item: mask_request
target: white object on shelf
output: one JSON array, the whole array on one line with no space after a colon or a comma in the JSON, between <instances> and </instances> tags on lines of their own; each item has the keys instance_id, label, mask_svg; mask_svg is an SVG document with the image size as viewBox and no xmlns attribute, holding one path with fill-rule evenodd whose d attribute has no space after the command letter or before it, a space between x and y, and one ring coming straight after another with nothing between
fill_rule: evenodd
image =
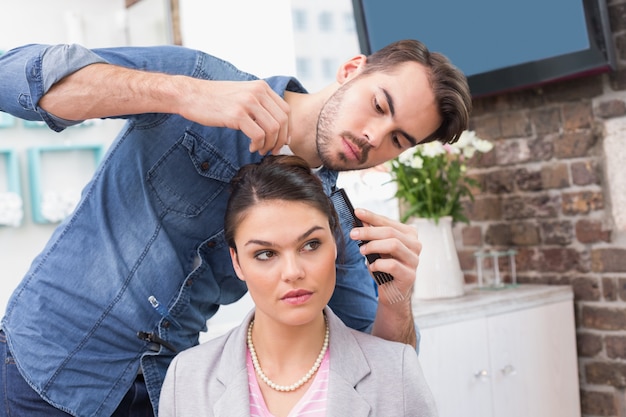
<instances>
[{"instance_id":1,"label":"white object on shelf","mask_svg":"<svg viewBox=\"0 0 626 417\"><path fill-rule=\"evenodd\" d=\"M53 223L59 222L66 218L76 207L80 199L80 189L75 189L67 188L62 190L47 190L43 191L41 201L41 216L47 221Z\"/></svg>"},{"instance_id":2,"label":"white object on shelf","mask_svg":"<svg viewBox=\"0 0 626 417\"><path fill-rule=\"evenodd\" d=\"M422 299L434 299L458 297L464 295L464 277L461 268L452 232L452 220L451 216L441 217L437 223L433 219L417 218L411 219L410 224L417 228L418 237L422 245L413 296L416 301Z\"/></svg>"},{"instance_id":3,"label":"white object on shelf","mask_svg":"<svg viewBox=\"0 0 626 417\"><path fill-rule=\"evenodd\" d=\"M23 202L21 196L14 192L0 192L0 226L8 226L17 227L21 225L24 214L23 207Z\"/></svg>"}]
</instances>

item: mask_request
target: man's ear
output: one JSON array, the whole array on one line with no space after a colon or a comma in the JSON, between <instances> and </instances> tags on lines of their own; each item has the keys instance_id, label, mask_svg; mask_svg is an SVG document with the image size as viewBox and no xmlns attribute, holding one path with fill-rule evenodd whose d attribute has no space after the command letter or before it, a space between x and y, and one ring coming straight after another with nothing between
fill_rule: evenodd
<instances>
[{"instance_id":1,"label":"man's ear","mask_svg":"<svg viewBox=\"0 0 626 417\"><path fill-rule=\"evenodd\" d=\"M365 55L360 54L343 63L339 68L337 74L336 79L339 84L343 84L353 78L361 72L365 64L367 59Z\"/></svg>"},{"instance_id":2,"label":"man's ear","mask_svg":"<svg viewBox=\"0 0 626 417\"><path fill-rule=\"evenodd\" d=\"M234 271L235 269L236 274L240 280L245 281L245 279L243 273L239 264L237 252L233 247L229 248L231 260L233 265Z\"/></svg>"}]
</instances>

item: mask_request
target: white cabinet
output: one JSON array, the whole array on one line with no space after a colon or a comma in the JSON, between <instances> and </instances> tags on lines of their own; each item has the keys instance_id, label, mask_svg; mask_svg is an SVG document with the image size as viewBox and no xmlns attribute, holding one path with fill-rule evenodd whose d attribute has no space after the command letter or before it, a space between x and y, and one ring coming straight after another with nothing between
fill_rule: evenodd
<instances>
[{"instance_id":1,"label":"white cabinet","mask_svg":"<svg viewBox=\"0 0 626 417\"><path fill-rule=\"evenodd\" d=\"M441 417L553 417L557 416L580 417L580 405L572 289L567 286L522 285L517 287L499 290L471 290L460 298L422 301L414 299L414 314L421 333L420 360L425 376L434 395Z\"/></svg>"}]
</instances>

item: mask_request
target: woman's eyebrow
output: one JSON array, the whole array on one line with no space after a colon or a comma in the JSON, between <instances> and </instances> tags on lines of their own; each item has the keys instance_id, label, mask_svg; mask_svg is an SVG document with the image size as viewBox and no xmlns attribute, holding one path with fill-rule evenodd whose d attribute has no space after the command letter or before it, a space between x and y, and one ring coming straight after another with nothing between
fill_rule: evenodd
<instances>
[{"instance_id":1,"label":"woman's eyebrow","mask_svg":"<svg viewBox=\"0 0 626 417\"><path fill-rule=\"evenodd\" d=\"M251 239L245 243L244 246L250 245L251 244L255 244L263 246L271 246L275 245L272 242L259 239ZM307 237L317 230L319 230L323 229L323 227L315 225L301 235L297 238L297 241L306 239Z\"/></svg>"}]
</instances>

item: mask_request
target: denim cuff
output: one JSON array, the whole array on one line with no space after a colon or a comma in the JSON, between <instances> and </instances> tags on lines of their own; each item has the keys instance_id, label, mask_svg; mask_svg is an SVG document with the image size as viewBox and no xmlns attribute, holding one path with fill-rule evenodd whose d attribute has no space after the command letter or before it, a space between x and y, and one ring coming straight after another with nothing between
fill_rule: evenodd
<instances>
[{"instance_id":1,"label":"denim cuff","mask_svg":"<svg viewBox=\"0 0 626 417\"><path fill-rule=\"evenodd\" d=\"M85 47L76 44L68 45L67 44L48 46L41 54L31 58L27 64L27 75L32 103L33 106L50 128L56 131L60 131L72 125L81 123L83 121L71 121L61 118L49 113L37 106L37 104L41 98L56 82L86 66L96 63L107 63L107 61Z\"/></svg>"}]
</instances>

